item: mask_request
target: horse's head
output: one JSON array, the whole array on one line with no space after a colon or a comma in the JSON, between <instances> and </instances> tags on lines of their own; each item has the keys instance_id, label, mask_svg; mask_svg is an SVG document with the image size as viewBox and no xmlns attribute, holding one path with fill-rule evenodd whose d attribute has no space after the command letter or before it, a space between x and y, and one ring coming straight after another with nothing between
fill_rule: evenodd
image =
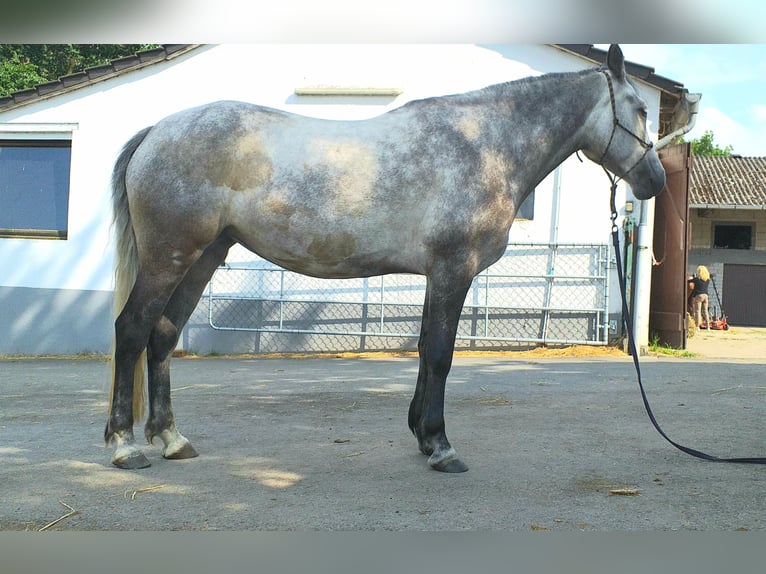
<instances>
[{"instance_id":1,"label":"horse's head","mask_svg":"<svg viewBox=\"0 0 766 574\"><path fill-rule=\"evenodd\" d=\"M594 114L594 129L588 145L582 149L584 154L630 184L636 199L644 200L655 196L663 189L665 182L665 173L656 152L648 138L646 128L647 106L632 83L627 79L622 51L617 45L611 45L608 52L606 63L599 71L605 80L603 104Z\"/></svg>"}]
</instances>

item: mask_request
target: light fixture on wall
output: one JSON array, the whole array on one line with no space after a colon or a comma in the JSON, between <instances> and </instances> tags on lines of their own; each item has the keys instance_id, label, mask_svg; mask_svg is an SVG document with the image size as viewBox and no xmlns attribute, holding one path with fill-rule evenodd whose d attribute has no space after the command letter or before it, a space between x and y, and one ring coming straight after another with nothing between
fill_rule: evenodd
<instances>
[{"instance_id":1,"label":"light fixture on wall","mask_svg":"<svg viewBox=\"0 0 766 574\"><path fill-rule=\"evenodd\" d=\"M294 88L294 94L298 96L366 96L389 97L395 97L401 95L403 92L402 88L392 87L340 86L333 85L329 86L305 86Z\"/></svg>"}]
</instances>

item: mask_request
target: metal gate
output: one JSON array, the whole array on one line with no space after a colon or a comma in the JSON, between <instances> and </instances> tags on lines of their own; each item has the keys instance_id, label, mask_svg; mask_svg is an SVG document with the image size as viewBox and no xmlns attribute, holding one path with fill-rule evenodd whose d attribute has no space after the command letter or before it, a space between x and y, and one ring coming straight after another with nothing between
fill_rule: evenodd
<instances>
[{"instance_id":1,"label":"metal gate","mask_svg":"<svg viewBox=\"0 0 766 574\"><path fill-rule=\"evenodd\" d=\"M458 331L458 339L491 344L517 342L527 343L604 345L608 343L609 271L611 264L608 245L550 244L510 244L502 258L475 278L466 299ZM209 325L216 330L313 335L348 335L368 339L378 337L418 337L425 290L425 278L414 275L390 275L358 279L331 280L314 278L291 272L263 260L242 264L228 263L216 270L207 290Z\"/></svg>"}]
</instances>

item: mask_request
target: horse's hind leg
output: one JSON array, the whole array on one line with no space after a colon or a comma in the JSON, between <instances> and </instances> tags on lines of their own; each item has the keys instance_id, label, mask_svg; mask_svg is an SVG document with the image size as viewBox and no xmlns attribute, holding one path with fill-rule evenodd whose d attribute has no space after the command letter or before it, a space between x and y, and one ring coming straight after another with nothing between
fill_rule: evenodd
<instances>
[{"instance_id":1,"label":"horse's hind leg","mask_svg":"<svg viewBox=\"0 0 766 574\"><path fill-rule=\"evenodd\" d=\"M409 426L418 439L420 450L429 457L429 465L436 470L447 472L462 472L469 469L457 456L446 436L444 416L444 398L446 379L451 367L458 322L470 282L456 287L450 280L438 281L429 277L419 344L420 365L416 390L410 406L409 415Z\"/></svg>"},{"instance_id":2,"label":"horse's hind leg","mask_svg":"<svg viewBox=\"0 0 766 574\"><path fill-rule=\"evenodd\" d=\"M105 442L116 445L112 463L120 468L131 469L148 467L150 463L136 445L133 433L134 415L133 409L134 373L138 361L149 340L150 332L159 319L176 285L181 280L182 274L174 275L160 272L152 273L140 271L127 301L115 322L114 378L110 414L105 431Z\"/></svg>"},{"instance_id":3,"label":"horse's hind leg","mask_svg":"<svg viewBox=\"0 0 766 574\"><path fill-rule=\"evenodd\" d=\"M173 293L162 315L151 332L147 348L149 413L145 427L145 436L151 444L157 436L164 442L163 457L170 459L182 459L196 457L197 453L189 440L176 429L170 394L170 363L173 351L183 328L197 304L206 285L219 265L224 261L229 249L235 243L226 236L221 236L207 247L201 256L191 267Z\"/></svg>"}]
</instances>

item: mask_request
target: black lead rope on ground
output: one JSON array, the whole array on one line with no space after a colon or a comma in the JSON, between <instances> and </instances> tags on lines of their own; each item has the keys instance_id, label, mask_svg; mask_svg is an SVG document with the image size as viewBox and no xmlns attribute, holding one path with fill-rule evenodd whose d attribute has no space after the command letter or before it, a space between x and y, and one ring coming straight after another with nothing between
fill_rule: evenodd
<instances>
[{"instance_id":1,"label":"black lead rope on ground","mask_svg":"<svg viewBox=\"0 0 766 574\"><path fill-rule=\"evenodd\" d=\"M623 317L627 330L628 349L633 359L639 386L645 409L651 422L660 435L676 448L694 457L714 462L742 463L751 464L766 464L766 458L762 457L728 458L720 458L682 445L670 439L657 422L647 398L641 377L638 355L633 336L633 322L627 306L622 266L620 252L618 230L616 223L617 215L614 202L616 187L616 180L610 176L612 182L611 211L613 245L615 254L622 305Z\"/></svg>"}]
</instances>

